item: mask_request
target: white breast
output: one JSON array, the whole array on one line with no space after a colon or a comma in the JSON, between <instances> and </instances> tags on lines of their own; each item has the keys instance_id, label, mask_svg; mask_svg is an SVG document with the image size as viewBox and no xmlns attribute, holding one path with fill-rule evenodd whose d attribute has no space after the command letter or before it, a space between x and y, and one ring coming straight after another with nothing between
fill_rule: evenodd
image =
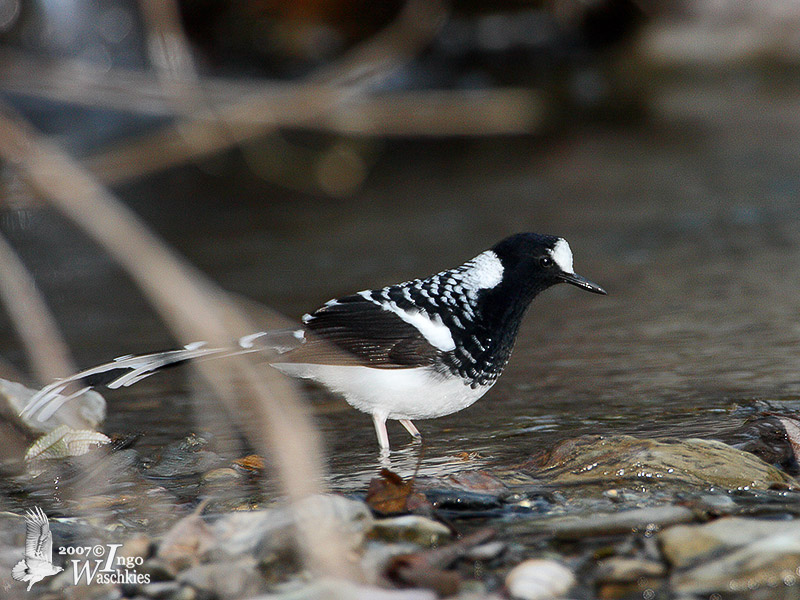
<instances>
[{"instance_id":1,"label":"white breast","mask_svg":"<svg viewBox=\"0 0 800 600\"><path fill-rule=\"evenodd\" d=\"M475 402L490 388L491 384L474 388L464 384L459 378L445 377L426 367L406 369L381 369L359 366L280 363L272 365L289 376L310 379L321 383L331 390L344 396L348 403L358 410L392 419L423 419L440 417L462 410Z\"/></svg>"}]
</instances>

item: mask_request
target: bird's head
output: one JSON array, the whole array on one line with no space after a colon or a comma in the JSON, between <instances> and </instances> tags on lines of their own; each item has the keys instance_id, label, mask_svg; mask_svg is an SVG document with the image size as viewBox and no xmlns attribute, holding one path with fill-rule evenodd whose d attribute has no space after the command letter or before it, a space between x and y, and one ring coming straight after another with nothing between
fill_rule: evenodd
<instances>
[{"instance_id":1,"label":"bird's head","mask_svg":"<svg viewBox=\"0 0 800 600\"><path fill-rule=\"evenodd\" d=\"M492 249L500 260L503 266L505 278L513 281L518 285L529 288L534 294L555 284L565 282L594 293L607 294L602 287L575 273L573 269L573 256L569 245L565 239L555 236L530 233L520 233L509 237L496 244Z\"/></svg>"}]
</instances>

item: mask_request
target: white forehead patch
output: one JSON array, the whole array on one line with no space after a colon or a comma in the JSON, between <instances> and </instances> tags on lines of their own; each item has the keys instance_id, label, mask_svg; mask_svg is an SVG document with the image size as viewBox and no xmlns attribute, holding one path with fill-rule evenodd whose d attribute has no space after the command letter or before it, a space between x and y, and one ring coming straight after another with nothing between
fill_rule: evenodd
<instances>
[{"instance_id":1,"label":"white forehead patch","mask_svg":"<svg viewBox=\"0 0 800 600\"><path fill-rule=\"evenodd\" d=\"M476 289L490 289L501 283L504 269L502 263L493 250L487 250L469 261L463 266L467 267L462 276L462 285L468 288Z\"/></svg>"},{"instance_id":2,"label":"white forehead patch","mask_svg":"<svg viewBox=\"0 0 800 600\"><path fill-rule=\"evenodd\" d=\"M565 239L559 238L550 252L553 259L560 269L566 273L573 273L573 256L569 245Z\"/></svg>"}]
</instances>

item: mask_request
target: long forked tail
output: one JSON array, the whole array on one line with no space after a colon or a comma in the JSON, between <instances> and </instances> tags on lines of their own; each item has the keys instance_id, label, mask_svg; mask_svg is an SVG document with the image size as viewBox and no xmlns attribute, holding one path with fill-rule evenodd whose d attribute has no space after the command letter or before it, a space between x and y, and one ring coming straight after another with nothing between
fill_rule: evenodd
<instances>
[{"instance_id":1,"label":"long forked tail","mask_svg":"<svg viewBox=\"0 0 800 600\"><path fill-rule=\"evenodd\" d=\"M65 403L95 386L104 386L111 389L129 386L163 369L195 360L210 358L219 358L254 352L271 352L275 354L282 354L294 349L305 342L304 331L299 330L280 330L250 334L239 339L236 345L223 348L211 348L204 342L197 342L189 344L180 349L141 355L131 355L119 357L108 363L96 366L56 381L46 386L32 396L30 400L20 413L21 417L29 417L38 413L37 419L42 422L47 420Z\"/></svg>"}]
</instances>

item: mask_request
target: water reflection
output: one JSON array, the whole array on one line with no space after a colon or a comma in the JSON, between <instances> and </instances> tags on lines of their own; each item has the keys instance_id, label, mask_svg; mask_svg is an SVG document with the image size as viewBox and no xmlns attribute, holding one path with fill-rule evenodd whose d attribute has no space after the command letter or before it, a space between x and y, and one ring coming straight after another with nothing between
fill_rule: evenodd
<instances>
[{"instance_id":1,"label":"water reflection","mask_svg":"<svg viewBox=\"0 0 800 600\"><path fill-rule=\"evenodd\" d=\"M769 140L741 134L755 126L745 114L693 114L689 103L681 111L674 106L644 126L627 128L599 128L542 150L535 139L469 145L457 144L392 144L356 198L335 201L272 188L230 156L226 174L212 175L181 168L119 191L133 207L182 253L224 286L297 317L335 296L431 273L460 262L515 230L537 230L569 237L578 271L589 273L609 291L608 297L587 299L575 290L555 288L536 299L526 318L507 372L482 400L458 414L418 424L427 444L419 473L440 475L459 469L512 465L566 437L584 434L630 434L661 437L711 437L734 442L745 417L732 410L754 398L800 397L800 324L800 206L795 151L800 125L782 122L784 103L795 105L796 95L779 98L753 93L767 111L758 118L784 123ZM167 348L172 344L139 295L115 267L61 219L38 208L25 208L24 221L3 217L0 224L34 272L84 367L123 354ZM204 396L194 404L184 371L174 371L108 396L111 403L106 432L143 431L140 447L145 455L193 431L212 399ZM332 484L341 489L359 489L381 467L370 419L312 388L307 393L327 443ZM405 477L416 470L419 449L396 424L391 424L392 466ZM17 348L6 322L0 332L3 348ZM694 92L718 97L728 92L714 87Z\"/></svg>"}]
</instances>

